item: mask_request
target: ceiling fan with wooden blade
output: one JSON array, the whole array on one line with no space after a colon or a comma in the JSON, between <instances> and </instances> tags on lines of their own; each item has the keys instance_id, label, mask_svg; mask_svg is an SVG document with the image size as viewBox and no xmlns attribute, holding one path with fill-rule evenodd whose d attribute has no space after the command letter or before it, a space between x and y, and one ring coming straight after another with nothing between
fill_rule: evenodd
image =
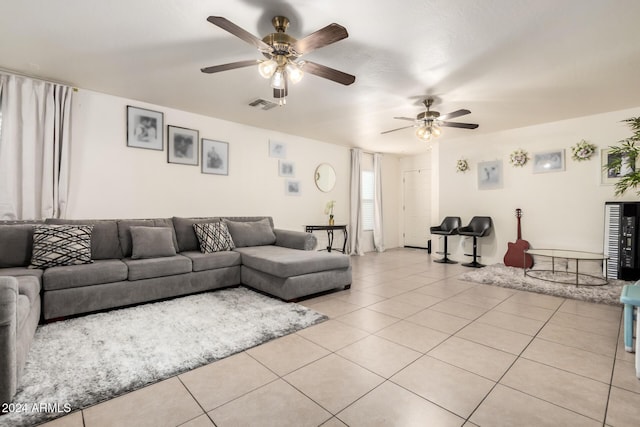
<instances>
[{"instance_id":1,"label":"ceiling fan with wooden blade","mask_svg":"<svg viewBox=\"0 0 640 427\"><path fill-rule=\"evenodd\" d=\"M441 116L439 112L430 110L434 100L430 98L423 101L426 110L417 115L415 119L406 117L394 117L394 119L414 122L414 124L382 132L380 134L385 134L409 128L417 128L416 132L416 136L423 141L428 141L433 138L438 137L441 133L440 127L450 127L466 129L474 129L478 128L479 124L452 122L444 121L472 113L466 109L461 109Z\"/></svg>"},{"instance_id":2,"label":"ceiling fan with wooden blade","mask_svg":"<svg viewBox=\"0 0 640 427\"><path fill-rule=\"evenodd\" d=\"M270 79L274 94L274 98L280 99L280 105L285 104L288 91L288 84L299 82L305 72L345 85L349 85L355 82L355 76L343 72L317 63L300 59L301 56L349 37L346 29L338 24L333 23L299 40L296 39L285 32L289 24L288 18L278 15L271 20L276 31L260 39L223 17L211 16L206 19L211 23L223 29L257 48L267 59L263 60L248 60L202 68L203 73L213 73L257 65L260 73L265 78Z\"/></svg>"}]
</instances>

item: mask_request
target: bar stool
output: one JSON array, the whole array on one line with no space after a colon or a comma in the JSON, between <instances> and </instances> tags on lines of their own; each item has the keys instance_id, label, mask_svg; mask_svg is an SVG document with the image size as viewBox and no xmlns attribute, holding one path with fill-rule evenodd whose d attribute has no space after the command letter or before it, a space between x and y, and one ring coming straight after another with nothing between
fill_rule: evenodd
<instances>
[{"instance_id":1,"label":"bar stool","mask_svg":"<svg viewBox=\"0 0 640 427\"><path fill-rule=\"evenodd\" d=\"M460 235L473 237L473 254L464 254L468 256L473 256L473 262L462 264L464 266L478 268L486 266L476 261L479 256L477 254L477 238L489 235L492 228L492 221L491 217L483 216L474 216L467 226L458 228L458 234Z\"/></svg>"},{"instance_id":2,"label":"bar stool","mask_svg":"<svg viewBox=\"0 0 640 427\"><path fill-rule=\"evenodd\" d=\"M448 258L448 250L447 237L453 235L457 235L459 231L457 231L461 224L461 220L460 217L445 217L441 224L438 226L430 227L431 234L441 235L444 236L444 257L441 259L434 259L433 262L442 263L456 264L457 262L452 260Z\"/></svg>"}]
</instances>

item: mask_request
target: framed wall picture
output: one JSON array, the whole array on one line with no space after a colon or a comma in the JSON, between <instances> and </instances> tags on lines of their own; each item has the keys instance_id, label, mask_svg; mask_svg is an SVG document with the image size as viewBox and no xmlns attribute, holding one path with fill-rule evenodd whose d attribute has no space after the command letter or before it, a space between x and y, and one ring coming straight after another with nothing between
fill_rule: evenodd
<instances>
[{"instance_id":1,"label":"framed wall picture","mask_svg":"<svg viewBox=\"0 0 640 427\"><path fill-rule=\"evenodd\" d=\"M209 174L228 175L229 170L228 166L229 158L229 143L217 141L202 138L201 151L202 160L201 161L201 169L202 173Z\"/></svg>"},{"instance_id":2,"label":"framed wall picture","mask_svg":"<svg viewBox=\"0 0 640 427\"><path fill-rule=\"evenodd\" d=\"M279 160L279 176L286 177L295 177L295 166L294 162L283 160Z\"/></svg>"},{"instance_id":3,"label":"framed wall picture","mask_svg":"<svg viewBox=\"0 0 640 427\"><path fill-rule=\"evenodd\" d=\"M286 154L287 148L285 143L280 142L272 140L269 140L269 156L272 157L284 159L286 158Z\"/></svg>"},{"instance_id":4,"label":"framed wall picture","mask_svg":"<svg viewBox=\"0 0 640 427\"><path fill-rule=\"evenodd\" d=\"M162 151L164 148L163 128L164 130L163 117L164 113L131 106L127 106L127 146L131 147L158 150Z\"/></svg>"},{"instance_id":5,"label":"framed wall picture","mask_svg":"<svg viewBox=\"0 0 640 427\"><path fill-rule=\"evenodd\" d=\"M489 190L503 188L503 166L501 160L496 160L494 161L479 162L477 167L478 185L478 190Z\"/></svg>"},{"instance_id":6,"label":"framed wall picture","mask_svg":"<svg viewBox=\"0 0 640 427\"><path fill-rule=\"evenodd\" d=\"M533 173L539 173L556 172L565 170L565 160L564 149L557 150L538 153L533 153Z\"/></svg>"},{"instance_id":7,"label":"framed wall picture","mask_svg":"<svg viewBox=\"0 0 640 427\"><path fill-rule=\"evenodd\" d=\"M199 134L197 130L188 129L176 126L168 125L168 163L182 164L187 165L198 165L199 160L198 149Z\"/></svg>"},{"instance_id":8,"label":"framed wall picture","mask_svg":"<svg viewBox=\"0 0 640 427\"><path fill-rule=\"evenodd\" d=\"M285 180L285 194L289 196L300 196L301 194L301 185L300 181L294 180Z\"/></svg>"},{"instance_id":9,"label":"framed wall picture","mask_svg":"<svg viewBox=\"0 0 640 427\"><path fill-rule=\"evenodd\" d=\"M620 159L620 156L615 154L610 153L610 149L601 149L601 168L602 184L613 185L622 177L636 171L638 167L638 164L631 164L628 158L624 158ZM621 166L619 171L617 171L613 168L608 166L617 162L619 159L621 162Z\"/></svg>"}]
</instances>

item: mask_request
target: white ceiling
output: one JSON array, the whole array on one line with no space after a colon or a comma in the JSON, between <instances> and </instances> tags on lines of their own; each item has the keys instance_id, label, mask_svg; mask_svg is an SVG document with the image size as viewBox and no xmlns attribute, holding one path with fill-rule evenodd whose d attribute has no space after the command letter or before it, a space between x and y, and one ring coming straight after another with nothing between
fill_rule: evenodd
<instances>
[{"instance_id":1,"label":"white ceiling","mask_svg":"<svg viewBox=\"0 0 640 427\"><path fill-rule=\"evenodd\" d=\"M416 139L411 128L381 136L381 132L408 124L392 117L413 116L422 111L419 102L428 95L436 98L434 109L444 114L465 107L473 112L452 121L479 123L478 130L444 128L439 143L471 135L640 106L640 0L405 0L401 1L339 0L308 1L302 0L101 0L3 0L0 16L0 68L97 91L348 146L357 146L373 151L411 154L425 151L427 146ZM286 15L291 21L288 33L299 39L333 22L346 26L350 37L303 57L357 76L352 86L343 86L310 74L290 89L287 106L266 111L248 106L256 97L271 100L271 88L253 67L209 75L199 72L202 67L261 57L256 49L206 21L208 15L223 16L260 38L273 31L270 22L273 15Z\"/></svg>"}]
</instances>

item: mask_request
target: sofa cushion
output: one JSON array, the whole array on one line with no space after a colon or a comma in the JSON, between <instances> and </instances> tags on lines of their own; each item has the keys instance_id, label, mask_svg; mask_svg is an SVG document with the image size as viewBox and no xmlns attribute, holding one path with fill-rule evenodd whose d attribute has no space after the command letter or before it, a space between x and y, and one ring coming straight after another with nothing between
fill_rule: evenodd
<instances>
[{"instance_id":1,"label":"sofa cushion","mask_svg":"<svg viewBox=\"0 0 640 427\"><path fill-rule=\"evenodd\" d=\"M128 274L128 270L126 264L120 260L96 260L94 263L74 266L61 266L49 268L44 271L43 278L43 288L47 291L115 282L127 280Z\"/></svg>"},{"instance_id":2,"label":"sofa cushion","mask_svg":"<svg viewBox=\"0 0 640 427\"><path fill-rule=\"evenodd\" d=\"M131 257L132 253L132 241L130 229L131 226L164 227L171 227L173 243L177 253L178 249L178 246L175 233L171 219L125 219L117 221L119 238L123 256L127 258Z\"/></svg>"},{"instance_id":3,"label":"sofa cushion","mask_svg":"<svg viewBox=\"0 0 640 427\"><path fill-rule=\"evenodd\" d=\"M16 224L14 225L0 225L0 268L17 267L28 266L30 262L32 253L33 231L33 224Z\"/></svg>"},{"instance_id":4,"label":"sofa cushion","mask_svg":"<svg viewBox=\"0 0 640 427\"><path fill-rule=\"evenodd\" d=\"M199 250L199 243L193 227L193 224L218 222L221 218L213 217L187 218L174 217L172 219L173 226L176 234L179 252L192 251Z\"/></svg>"},{"instance_id":5,"label":"sofa cushion","mask_svg":"<svg viewBox=\"0 0 640 427\"><path fill-rule=\"evenodd\" d=\"M118 259L122 258L122 252L118 235L118 229L116 220L80 220L58 219L50 218L45 221L48 224L64 224L89 225L93 225L91 244L91 254L93 260L108 259Z\"/></svg>"},{"instance_id":6,"label":"sofa cushion","mask_svg":"<svg viewBox=\"0 0 640 427\"><path fill-rule=\"evenodd\" d=\"M254 247L236 248L235 251L239 252L242 256L242 264L257 270L279 277L283 278L322 271L348 268L350 264L349 256L343 254L311 251L306 251L275 246L256 246Z\"/></svg>"},{"instance_id":7,"label":"sofa cushion","mask_svg":"<svg viewBox=\"0 0 640 427\"><path fill-rule=\"evenodd\" d=\"M223 219L227 226L234 242L235 246L239 248L242 247L268 245L273 245L276 241L276 237L268 217L260 220L243 222L234 221L227 219Z\"/></svg>"},{"instance_id":8,"label":"sofa cushion","mask_svg":"<svg viewBox=\"0 0 640 427\"><path fill-rule=\"evenodd\" d=\"M217 222L213 223L193 224L199 243L201 253L209 253L223 251L228 251L235 248L235 246L226 224L223 222Z\"/></svg>"},{"instance_id":9,"label":"sofa cushion","mask_svg":"<svg viewBox=\"0 0 640 427\"><path fill-rule=\"evenodd\" d=\"M17 300L17 330L20 331L23 327L26 320L31 310L31 303L26 295L20 295L19 293Z\"/></svg>"},{"instance_id":10,"label":"sofa cushion","mask_svg":"<svg viewBox=\"0 0 640 427\"><path fill-rule=\"evenodd\" d=\"M9 268L0 268L0 276L33 276L39 279L41 279L44 270L40 269L36 269L27 267L13 267Z\"/></svg>"},{"instance_id":11,"label":"sofa cushion","mask_svg":"<svg viewBox=\"0 0 640 427\"><path fill-rule=\"evenodd\" d=\"M81 225L50 225L35 225L34 228L32 257L30 266L36 268L46 268L63 265L76 265L80 264L91 263L91 234L93 226Z\"/></svg>"},{"instance_id":12,"label":"sofa cushion","mask_svg":"<svg viewBox=\"0 0 640 427\"><path fill-rule=\"evenodd\" d=\"M132 260L134 259L123 259L128 268L128 280L138 280L187 273L192 271L192 264L190 259L181 255L177 255L173 257L142 259Z\"/></svg>"},{"instance_id":13,"label":"sofa cushion","mask_svg":"<svg viewBox=\"0 0 640 427\"><path fill-rule=\"evenodd\" d=\"M226 251L210 253L202 253L198 251L187 251L180 254L191 259L193 267L192 268L194 272L200 271L211 270L239 265L241 264L241 257L240 253L232 251Z\"/></svg>"},{"instance_id":14,"label":"sofa cushion","mask_svg":"<svg viewBox=\"0 0 640 427\"><path fill-rule=\"evenodd\" d=\"M40 279L34 276L20 276L16 278L18 282L18 291L20 295L25 295L29 299L30 305L33 305L38 299L40 292Z\"/></svg>"},{"instance_id":15,"label":"sofa cushion","mask_svg":"<svg viewBox=\"0 0 640 427\"><path fill-rule=\"evenodd\" d=\"M166 227L131 226L130 229L132 240L132 259L139 259L176 256L176 249L174 245L171 229Z\"/></svg>"}]
</instances>

